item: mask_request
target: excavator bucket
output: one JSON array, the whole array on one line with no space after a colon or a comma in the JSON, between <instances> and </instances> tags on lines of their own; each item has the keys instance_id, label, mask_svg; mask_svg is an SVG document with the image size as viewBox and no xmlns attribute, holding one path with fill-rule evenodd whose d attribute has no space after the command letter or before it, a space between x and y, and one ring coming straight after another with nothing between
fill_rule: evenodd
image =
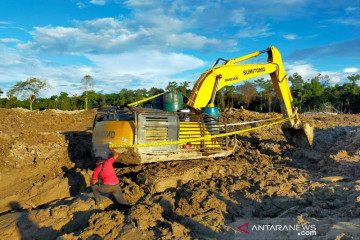
<instances>
[{"instance_id":1,"label":"excavator bucket","mask_svg":"<svg viewBox=\"0 0 360 240\"><path fill-rule=\"evenodd\" d=\"M313 127L308 124L309 123L305 123L301 125L299 126L301 127L293 128L295 127L290 127L286 124L282 125L282 130L288 142L293 145L299 147L303 147L307 148L312 146L314 134L313 131Z\"/></svg>"}]
</instances>

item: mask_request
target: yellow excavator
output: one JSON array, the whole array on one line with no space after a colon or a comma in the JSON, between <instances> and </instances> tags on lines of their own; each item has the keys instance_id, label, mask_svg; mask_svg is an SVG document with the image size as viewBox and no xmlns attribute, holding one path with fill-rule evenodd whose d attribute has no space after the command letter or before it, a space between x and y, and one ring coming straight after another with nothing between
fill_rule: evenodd
<instances>
[{"instance_id":1,"label":"yellow excavator","mask_svg":"<svg viewBox=\"0 0 360 240\"><path fill-rule=\"evenodd\" d=\"M283 115L288 121L281 126L287 140L292 144L311 146L313 138L313 129L309 124L301 122L293 105L293 101L283 65L280 52L273 46L262 51L258 51L235 59L218 59L213 67L203 73L196 82L189 97L186 108L182 110L181 97L176 93L167 93L154 99L175 99L175 102L180 102L176 108L163 108L167 103L159 101L162 109L152 108L139 108L130 106L124 107L111 107L99 109L94 119L92 143L94 157L108 158L108 145L111 144L119 154L117 161L127 164L139 164L166 161L210 158L227 156L234 152L237 145L235 135L228 135L229 127L219 120L219 111L214 105L216 93L225 86L266 74L270 74L271 78ZM268 53L267 63L249 64L238 64L241 62L257 56L264 53Z\"/></svg>"}]
</instances>

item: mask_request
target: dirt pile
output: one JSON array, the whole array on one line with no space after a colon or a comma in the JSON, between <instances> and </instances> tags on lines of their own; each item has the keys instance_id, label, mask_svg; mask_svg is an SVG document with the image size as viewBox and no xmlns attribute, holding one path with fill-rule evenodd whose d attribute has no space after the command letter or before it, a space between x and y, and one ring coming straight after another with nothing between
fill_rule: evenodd
<instances>
[{"instance_id":1,"label":"dirt pile","mask_svg":"<svg viewBox=\"0 0 360 240\"><path fill-rule=\"evenodd\" d=\"M15 239L118 239L241 239L251 236L237 229L248 219L270 219L266 224L284 224L284 220L306 225L312 224L316 225L316 235L310 239L360 239L360 188L359 171L352 170L359 166L359 133L360 117L355 115L345 115L333 116L321 114L301 117L315 126L315 134L314 145L312 149L295 148L286 142L279 126L269 127L259 131L245 133L237 137L239 142L239 148L232 156L216 159L167 162L133 166L116 165L119 178L127 200L134 205L130 210L119 210L110 197L106 199L103 210L95 206L92 194L84 182L70 198L69 186L78 186L70 181L78 173L84 181L92 172L85 172L92 162L83 160L89 153L91 133L85 127L91 126L92 112L79 112L75 114L59 113L39 113L37 121L41 123L46 114L54 114L63 119L75 123L68 125L69 129L64 129L61 120L45 130L38 128L32 131L36 144L30 144L31 137L22 139L18 131L26 131L12 129L7 132L6 127L1 126L0 131L6 135L11 144L1 148L1 161L11 159L15 162L20 155L24 156L18 169L14 163L6 165L9 173L22 173L23 186L29 186L30 190L37 187L31 185L39 177L45 176L38 185L43 189L42 194L51 194L41 206L32 207L24 204L19 204L19 199L8 199L8 206L12 211L0 215L0 232L4 238ZM281 116L277 114L263 114L237 110L232 110L224 113L222 118L228 122L249 121ZM11 110L6 115L19 115L19 122L31 113L23 110ZM297 232L277 233L277 238L296 239ZM16 139L25 147L19 148L11 156L9 151L17 144ZM41 132L48 132L49 137L42 143ZM57 199L51 189L55 187L60 195ZM70 135L77 144L72 144L66 134ZM45 169L46 163L52 163L52 168ZM6 189L2 188L1 193L4 197ZM57 183L65 181L63 188ZM30 163L35 157L37 164ZM44 150L44 156L37 153ZM35 151L27 151L25 146ZM21 115L23 111L28 115Z\"/></svg>"},{"instance_id":2,"label":"dirt pile","mask_svg":"<svg viewBox=\"0 0 360 240\"><path fill-rule=\"evenodd\" d=\"M2 121L0 125L0 162L2 169L0 176L2 183L0 187L0 211L2 212L10 209L9 203L16 200L23 208L32 208L50 202L54 200L72 195L77 194L81 188L85 187L85 182L86 170L83 169L91 159L91 132L87 131L87 128L92 126L94 111L78 111L70 112L53 110L39 111L31 111L24 109L0 109L0 117Z\"/></svg>"}]
</instances>

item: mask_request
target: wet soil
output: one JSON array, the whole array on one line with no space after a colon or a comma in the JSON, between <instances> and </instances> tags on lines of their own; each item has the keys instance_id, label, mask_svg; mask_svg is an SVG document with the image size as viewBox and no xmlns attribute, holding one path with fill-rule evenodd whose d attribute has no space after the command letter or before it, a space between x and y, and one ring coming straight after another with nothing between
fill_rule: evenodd
<instances>
[{"instance_id":1,"label":"wet soil","mask_svg":"<svg viewBox=\"0 0 360 240\"><path fill-rule=\"evenodd\" d=\"M22 109L0 109L0 160L2 169L0 173L0 234L5 239L214 239L246 239L250 236L237 228L247 219L269 219L271 224L278 224L284 219L290 219L299 224L316 224L316 235L307 239L360 239L360 115L331 115L323 114L301 115L302 120L315 126L313 148L295 147L287 142L281 130L281 125L277 125L246 133L237 136L239 146L234 154L224 158L178 161L126 166L119 163L114 164L124 192L124 197L132 204L132 208L126 210L118 207L107 194L102 207L96 206L90 188L90 178L95 164L91 154L91 127L95 111L79 111L69 112L49 110L43 111L30 111ZM280 116L276 113L264 114L233 109L222 113L222 119L229 123L270 118ZM294 232L286 232L286 236L278 235L278 239L295 239ZM272 239L265 235L261 239Z\"/></svg>"}]
</instances>

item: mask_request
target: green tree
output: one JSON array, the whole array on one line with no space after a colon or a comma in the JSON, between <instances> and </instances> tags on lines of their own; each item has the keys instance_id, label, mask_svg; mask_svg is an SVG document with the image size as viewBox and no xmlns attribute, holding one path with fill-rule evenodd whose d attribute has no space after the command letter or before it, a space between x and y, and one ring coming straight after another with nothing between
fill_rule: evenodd
<instances>
[{"instance_id":1,"label":"green tree","mask_svg":"<svg viewBox=\"0 0 360 240\"><path fill-rule=\"evenodd\" d=\"M182 94L184 96L188 95L188 92L191 91L187 88L190 86L190 82L186 81L182 82L180 86L179 85L178 89Z\"/></svg>"},{"instance_id":2,"label":"green tree","mask_svg":"<svg viewBox=\"0 0 360 240\"><path fill-rule=\"evenodd\" d=\"M300 76L297 72L295 73L291 76L290 75L288 79L291 83L291 87L289 87L293 90L298 89L302 89L304 82L301 75Z\"/></svg>"},{"instance_id":3,"label":"green tree","mask_svg":"<svg viewBox=\"0 0 360 240\"><path fill-rule=\"evenodd\" d=\"M260 95L267 99L268 107L268 112L271 112L271 108L273 97L274 99L275 93L274 88L271 80L264 80L264 78L260 78L255 80L255 84L260 88ZM262 111L262 106L261 109Z\"/></svg>"},{"instance_id":4,"label":"green tree","mask_svg":"<svg viewBox=\"0 0 360 240\"><path fill-rule=\"evenodd\" d=\"M145 89L138 89L135 91L135 95L136 99L134 100L138 101L143 99L147 97L147 90Z\"/></svg>"},{"instance_id":5,"label":"green tree","mask_svg":"<svg viewBox=\"0 0 360 240\"><path fill-rule=\"evenodd\" d=\"M246 82L245 84L239 86L238 90L243 97L244 102L247 110L248 108L249 110L249 105L255 97L256 97L257 93L255 86L251 83L250 82Z\"/></svg>"},{"instance_id":6,"label":"green tree","mask_svg":"<svg viewBox=\"0 0 360 240\"><path fill-rule=\"evenodd\" d=\"M341 111L351 113L359 112L360 110L360 104L359 95L360 91L359 86L354 83L346 83L336 89L340 92L339 102L340 100L340 107Z\"/></svg>"},{"instance_id":7,"label":"green tree","mask_svg":"<svg viewBox=\"0 0 360 240\"><path fill-rule=\"evenodd\" d=\"M148 95L151 96L153 96L164 92L164 90L160 88L158 88L152 87L149 91Z\"/></svg>"},{"instance_id":8,"label":"green tree","mask_svg":"<svg viewBox=\"0 0 360 240\"><path fill-rule=\"evenodd\" d=\"M356 85L356 81L360 80L360 75L358 74L355 75L355 74L352 75L347 77L348 80L352 82L352 85L356 86L354 85Z\"/></svg>"},{"instance_id":9,"label":"green tree","mask_svg":"<svg viewBox=\"0 0 360 240\"><path fill-rule=\"evenodd\" d=\"M315 109L320 106L326 102L326 98L324 94L325 85L320 82L321 78L321 74L318 74L318 75L311 79L309 83L308 82L304 83L304 95L307 97L306 102L307 107L311 109Z\"/></svg>"},{"instance_id":10,"label":"green tree","mask_svg":"<svg viewBox=\"0 0 360 240\"><path fill-rule=\"evenodd\" d=\"M234 106L235 89L235 86L227 86L224 88L225 96L226 100L227 98L227 105L229 108L233 108Z\"/></svg>"},{"instance_id":11,"label":"green tree","mask_svg":"<svg viewBox=\"0 0 360 240\"><path fill-rule=\"evenodd\" d=\"M68 93L62 92L61 91L59 98L58 96L59 107L60 109L65 110L71 110L70 97L69 99Z\"/></svg>"},{"instance_id":12,"label":"green tree","mask_svg":"<svg viewBox=\"0 0 360 240\"><path fill-rule=\"evenodd\" d=\"M255 80L254 79L255 85L255 86L259 88L259 93L258 95L260 104L259 104L258 108L261 113L263 110L265 101L264 100L264 82L265 84L264 78L260 78Z\"/></svg>"},{"instance_id":13,"label":"green tree","mask_svg":"<svg viewBox=\"0 0 360 240\"><path fill-rule=\"evenodd\" d=\"M81 108L78 106L81 106L81 101L79 97L75 92L71 97L70 100L71 110L78 110Z\"/></svg>"},{"instance_id":14,"label":"green tree","mask_svg":"<svg viewBox=\"0 0 360 240\"><path fill-rule=\"evenodd\" d=\"M297 73L294 73L291 77L290 75L288 79L291 83L291 87L290 87L294 101L294 105L298 107L299 111L301 111L303 103L306 97L303 90L304 81L302 77L302 76Z\"/></svg>"},{"instance_id":15,"label":"green tree","mask_svg":"<svg viewBox=\"0 0 360 240\"><path fill-rule=\"evenodd\" d=\"M122 89L119 94L120 101L119 99L119 101L121 106L123 106L130 103L135 102L135 92L133 90L123 89Z\"/></svg>"},{"instance_id":16,"label":"green tree","mask_svg":"<svg viewBox=\"0 0 360 240\"><path fill-rule=\"evenodd\" d=\"M216 95L215 100L217 102L217 106L218 106L220 110L224 110L225 108L225 94L224 89L222 89L218 91Z\"/></svg>"},{"instance_id":17,"label":"green tree","mask_svg":"<svg viewBox=\"0 0 360 240\"><path fill-rule=\"evenodd\" d=\"M7 98L0 98L0 108L4 108L6 106ZM2 95L4 93L0 88L0 95Z\"/></svg>"},{"instance_id":18,"label":"green tree","mask_svg":"<svg viewBox=\"0 0 360 240\"><path fill-rule=\"evenodd\" d=\"M9 99L10 100L6 101L5 106L5 108L12 108L19 107L20 105L18 100L16 96L12 95L9 92Z\"/></svg>"},{"instance_id":19,"label":"green tree","mask_svg":"<svg viewBox=\"0 0 360 240\"><path fill-rule=\"evenodd\" d=\"M120 99L119 94L113 93L109 94L106 94L106 98L107 102L105 102L109 105L115 106L120 105L121 105L119 101Z\"/></svg>"},{"instance_id":20,"label":"green tree","mask_svg":"<svg viewBox=\"0 0 360 240\"><path fill-rule=\"evenodd\" d=\"M146 98L148 93L146 89L137 89L135 92L135 101L138 101L143 99ZM137 105L139 106L144 106L144 103L140 103L140 104Z\"/></svg>"},{"instance_id":21,"label":"green tree","mask_svg":"<svg viewBox=\"0 0 360 240\"><path fill-rule=\"evenodd\" d=\"M88 105L89 109L96 108L101 106L101 100L102 102L101 95L96 93L95 91L91 90L92 91L88 91Z\"/></svg>"},{"instance_id":22,"label":"green tree","mask_svg":"<svg viewBox=\"0 0 360 240\"><path fill-rule=\"evenodd\" d=\"M45 80L41 80L37 78L29 78L28 80L21 82L16 83L10 90L9 93L10 97L18 94L28 99L30 103L30 110L32 110L32 106L34 101L35 101L37 95L43 90L47 87L49 87L48 83Z\"/></svg>"},{"instance_id":23,"label":"green tree","mask_svg":"<svg viewBox=\"0 0 360 240\"><path fill-rule=\"evenodd\" d=\"M87 111L88 107L88 92L93 86L95 82L91 75L86 75L81 79L82 87L84 89L85 95L85 108Z\"/></svg>"},{"instance_id":24,"label":"green tree","mask_svg":"<svg viewBox=\"0 0 360 240\"><path fill-rule=\"evenodd\" d=\"M101 106L105 106L106 104L106 94L99 94L100 98L101 98L100 105Z\"/></svg>"},{"instance_id":25,"label":"green tree","mask_svg":"<svg viewBox=\"0 0 360 240\"><path fill-rule=\"evenodd\" d=\"M303 106L303 104L307 96L302 88L300 89L298 89L294 90L292 95L294 99L294 103L299 109L299 111L301 111Z\"/></svg>"},{"instance_id":26,"label":"green tree","mask_svg":"<svg viewBox=\"0 0 360 240\"><path fill-rule=\"evenodd\" d=\"M57 101L58 97L57 95L54 95L50 97L50 99L54 104L55 109L58 109L58 105Z\"/></svg>"},{"instance_id":27,"label":"green tree","mask_svg":"<svg viewBox=\"0 0 360 240\"><path fill-rule=\"evenodd\" d=\"M176 91L178 90L178 86L177 82L173 81L171 81L171 83L170 81L165 89L168 91Z\"/></svg>"},{"instance_id":28,"label":"green tree","mask_svg":"<svg viewBox=\"0 0 360 240\"><path fill-rule=\"evenodd\" d=\"M318 74L320 83L325 87L326 87L330 86L330 77L328 75L324 75Z\"/></svg>"}]
</instances>

